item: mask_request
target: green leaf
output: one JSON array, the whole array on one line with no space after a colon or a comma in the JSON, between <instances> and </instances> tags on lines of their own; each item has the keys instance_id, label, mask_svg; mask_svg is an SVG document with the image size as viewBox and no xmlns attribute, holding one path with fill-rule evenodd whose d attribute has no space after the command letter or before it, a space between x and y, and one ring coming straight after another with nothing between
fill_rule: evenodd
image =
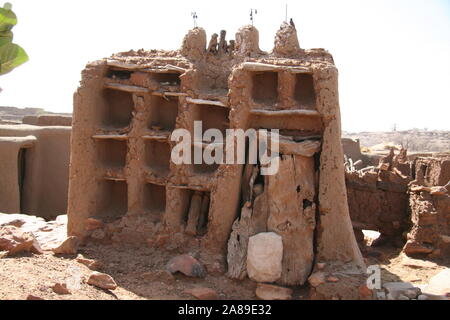
<instances>
[{"instance_id":1,"label":"green leaf","mask_svg":"<svg viewBox=\"0 0 450 320\"><path fill-rule=\"evenodd\" d=\"M6 74L18 66L29 60L28 59L28 56L22 48L16 44L8 43L0 46L0 75Z\"/></svg>"},{"instance_id":2,"label":"green leaf","mask_svg":"<svg viewBox=\"0 0 450 320\"><path fill-rule=\"evenodd\" d=\"M10 31L6 31L4 32L0 32L0 46L5 44L7 43L11 43L13 39L13 33Z\"/></svg>"},{"instance_id":3,"label":"green leaf","mask_svg":"<svg viewBox=\"0 0 450 320\"><path fill-rule=\"evenodd\" d=\"M8 31L12 29L17 23L17 18L13 11L9 9L4 8L0 8L0 31Z\"/></svg>"}]
</instances>

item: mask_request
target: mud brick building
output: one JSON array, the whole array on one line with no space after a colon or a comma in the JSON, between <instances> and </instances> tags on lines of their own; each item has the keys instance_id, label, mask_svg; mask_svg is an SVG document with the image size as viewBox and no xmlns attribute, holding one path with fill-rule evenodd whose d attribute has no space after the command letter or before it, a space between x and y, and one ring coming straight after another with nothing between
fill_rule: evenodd
<instances>
[{"instance_id":1,"label":"mud brick building","mask_svg":"<svg viewBox=\"0 0 450 320\"><path fill-rule=\"evenodd\" d=\"M245 273L245 260L248 237L261 232L275 232L283 237L283 271L279 283L302 285L313 270L314 262L323 261L335 266L349 264L362 268L363 262L353 234L347 206L344 176L337 80L338 74L331 55L323 49L304 50L300 48L295 27L284 23L276 34L274 50L269 53L259 50L259 32L251 25L239 29L234 40L227 42L223 31L218 42L213 38L207 47L206 32L200 28L190 29L178 51L128 51L88 64L83 72L80 86L74 96L74 106L69 195L69 233L86 239L140 244L186 252L197 251L205 264L226 262L229 276L240 279ZM280 129L280 163L278 174L262 177L260 165L246 164L174 164L169 156L176 143L170 139L173 129L182 128L192 132L195 120L202 120L204 130L215 127L223 132L228 128ZM205 148L209 143L203 142L192 146ZM94 226L91 218L102 221Z\"/></svg>"}]
</instances>

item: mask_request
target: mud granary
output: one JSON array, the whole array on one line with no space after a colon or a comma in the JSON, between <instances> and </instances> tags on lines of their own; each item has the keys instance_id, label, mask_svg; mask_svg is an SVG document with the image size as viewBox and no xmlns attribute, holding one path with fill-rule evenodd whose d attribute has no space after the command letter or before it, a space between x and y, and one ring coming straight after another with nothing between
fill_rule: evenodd
<instances>
[{"instance_id":1,"label":"mud granary","mask_svg":"<svg viewBox=\"0 0 450 320\"><path fill-rule=\"evenodd\" d=\"M323 261L335 265L363 267L362 258L355 240L348 211L344 175L338 94L338 74L331 55L323 49L304 50L300 48L295 27L284 22L276 35L274 49L270 54L259 49L259 34L254 26L245 26L239 29L234 40L227 42L223 31L218 42L216 34L208 45L205 31L200 28L191 29L183 40L181 49L176 51L128 51L88 64L83 72L80 86L74 96L74 104L69 196L69 234L97 241L142 244L174 251L197 252L204 263L226 265L230 277L241 278L245 275L245 258L249 237L262 232L275 232L283 238L283 267L279 284L303 284L311 273L316 262ZM227 128L242 129L280 129L280 162L278 174L262 177L259 165L217 164L174 165L170 156L175 143L170 138L173 129L182 128L192 131L195 120L202 120L203 129L216 128L224 132ZM192 147L206 147L209 143L205 141Z\"/></svg>"}]
</instances>

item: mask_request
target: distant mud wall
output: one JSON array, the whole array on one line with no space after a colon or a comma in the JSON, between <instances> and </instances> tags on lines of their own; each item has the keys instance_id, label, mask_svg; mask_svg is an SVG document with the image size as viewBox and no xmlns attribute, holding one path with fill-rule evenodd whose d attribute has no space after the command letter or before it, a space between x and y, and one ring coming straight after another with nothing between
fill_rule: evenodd
<instances>
[{"instance_id":1,"label":"distant mud wall","mask_svg":"<svg viewBox=\"0 0 450 320\"><path fill-rule=\"evenodd\" d=\"M67 126L40 127L29 125L0 125L0 174L2 178L0 192L0 211L8 213L26 213L50 219L67 212L67 199L70 151L70 142L71 128Z\"/></svg>"}]
</instances>

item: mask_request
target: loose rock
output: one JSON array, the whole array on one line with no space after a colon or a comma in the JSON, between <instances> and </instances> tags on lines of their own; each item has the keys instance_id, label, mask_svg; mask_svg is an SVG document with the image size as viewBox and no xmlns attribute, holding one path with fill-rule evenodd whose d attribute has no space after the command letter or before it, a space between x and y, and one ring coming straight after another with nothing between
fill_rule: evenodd
<instances>
[{"instance_id":1,"label":"loose rock","mask_svg":"<svg viewBox=\"0 0 450 320\"><path fill-rule=\"evenodd\" d=\"M52 289L55 293L63 295L71 293L69 289L68 289L66 284L64 283L56 283L52 288Z\"/></svg>"},{"instance_id":2,"label":"loose rock","mask_svg":"<svg viewBox=\"0 0 450 320\"><path fill-rule=\"evenodd\" d=\"M327 263L317 263L317 269L319 270L323 270L325 268L326 264Z\"/></svg>"},{"instance_id":3,"label":"loose rock","mask_svg":"<svg viewBox=\"0 0 450 320\"><path fill-rule=\"evenodd\" d=\"M339 278L332 276L328 276L330 277L327 277L326 281L329 282L335 283L339 281Z\"/></svg>"},{"instance_id":4,"label":"loose rock","mask_svg":"<svg viewBox=\"0 0 450 320\"><path fill-rule=\"evenodd\" d=\"M405 291L404 290L403 295L409 298L410 299L416 299L417 297L420 293L420 289L418 290L409 289Z\"/></svg>"},{"instance_id":5,"label":"loose rock","mask_svg":"<svg viewBox=\"0 0 450 320\"><path fill-rule=\"evenodd\" d=\"M52 250L56 254L76 254L78 250L80 242L78 238L75 236L70 236L65 240L57 247Z\"/></svg>"},{"instance_id":6,"label":"loose rock","mask_svg":"<svg viewBox=\"0 0 450 320\"><path fill-rule=\"evenodd\" d=\"M388 296L395 300L396 299L406 291L409 290L415 290L415 288L411 283L407 282L388 282L383 284L383 287L386 289Z\"/></svg>"},{"instance_id":7,"label":"loose rock","mask_svg":"<svg viewBox=\"0 0 450 320\"><path fill-rule=\"evenodd\" d=\"M98 272L93 272L90 276L87 283L103 289L111 290L115 290L117 287L117 285L113 278L110 275Z\"/></svg>"},{"instance_id":8,"label":"loose rock","mask_svg":"<svg viewBox=\"0 0 450 320\"><path fill-rule=\"evenodd\" d=\"M195 277L202 278L206 276L206 271L202 264L198 260L187 254L182 254L184 255L177 256L173 258L167 263L166 270L173 274L177 272L180 272L187 276L191 277Z\"/></svg>"},{"instance_id":9,"label":"loose rock","mask_svg":"<svg viewBox=\"0 0 450 320\"><path fill-rule=\"evenodd\" d=\"M78 255L76 261L86 266L90 269L95 271L96 270L101 266L101 263L99 261L91 259L86 258L81 255Z\"/></svg>"},{"instance_id":10,"label":"loose rock","mask_svg":"<svg viewBox=\"0 0 450 320\"><path fill-rule=\"evenodd\" d=\"M308 279L308 281L312 287L316 287L324 283L325 283L325 273L320 271L312 274Z\"/></svg>"},{"instance_id":11,"label":"loose rock","mask_svg":"<svg viewBox=\"0 0 450 320\"><path fill-rule=\"evenodd\" d=\"M6 251L10 254L15 254L19 252L28 251L39 254L43 253L41 249L33 234L29 232L24 232L20 229L14 226L5 226L0 228L0 251Z\"/></svg>"},{"instance_id":12,"label":"loose rock","mask_svg":"<svg viewBox=\"0 0 450 320\"><path fill-rule=\"evenodd\" d=\"M200 300L218 300L219 296L215 290L209 288L203 287L197 287L199 288L194 288L186 290L185 292L192 295L193 296Z\"/></svg>"},{"instance_id":13,"label":"loose rock","mask_svg":"<svg viewBox=\"0 0 450 320\"><path fill-rule=\"evenodd\" d=\"M258 283L258 285L256 291L256 296L261 299L264 300L291 300L292 298L292 289L287 288L269 284Z\"/></svg>"}]
</instances>

